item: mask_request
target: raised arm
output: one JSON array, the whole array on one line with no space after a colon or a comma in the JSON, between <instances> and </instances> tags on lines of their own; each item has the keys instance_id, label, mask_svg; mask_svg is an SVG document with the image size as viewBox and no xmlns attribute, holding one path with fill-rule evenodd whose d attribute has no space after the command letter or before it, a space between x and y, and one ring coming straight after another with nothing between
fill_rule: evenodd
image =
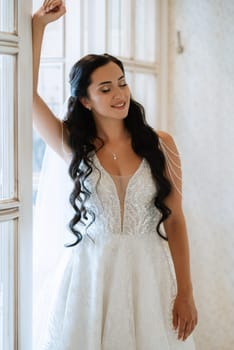
<instances>
[{"instance_id":1,"label":"raised arm","mask_svg":"<svg viewBox=\"0 0 234 350\"><path fill-rule=\"evenodd\" d=\"M43 100L38 93L38 80L40 60L42 42L45 28L47 24L56 20L65 14L66 10L62 0L48 0L43 3L41 8L32 16L32 34L33 56L33 119L34 125L37 130L46 143L57 153L63 157L64 157L62 147L62 137L64 137L64 143L66 143L67 133L62 131L63 125L60 120L56 117Z\"/></svg>"}]
</instances>

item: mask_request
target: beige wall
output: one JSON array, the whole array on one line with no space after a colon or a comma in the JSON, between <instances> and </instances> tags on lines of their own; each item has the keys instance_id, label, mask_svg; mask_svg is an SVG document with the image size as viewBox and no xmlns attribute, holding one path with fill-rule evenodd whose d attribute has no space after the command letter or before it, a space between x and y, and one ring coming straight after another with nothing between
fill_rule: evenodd
<instances>
[{"instance_id":1,"label":"beige wall","mask_svg":"<svg viewBox=\"0 0 234 350\"><path fill-rule=\"evenodd\" d=\"M200 322L195 335L198 350L229 350L233 348L234 340L234 221L234 0L169 0L169 103L168 130L175 138L182 157L184 184L184 208L187 219L187 224L190 237L192 269L195 293L199 310ZM179 55L176 51L177 45L177 31L181 31L181 36L184 53Z\"/></svg>"}]
</instances>

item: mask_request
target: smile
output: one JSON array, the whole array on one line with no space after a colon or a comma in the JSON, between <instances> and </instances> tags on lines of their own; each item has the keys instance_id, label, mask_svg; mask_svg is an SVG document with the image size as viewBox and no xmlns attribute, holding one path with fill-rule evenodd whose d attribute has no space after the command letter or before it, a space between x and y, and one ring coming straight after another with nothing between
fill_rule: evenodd
<instances>
[{"instance_id":1,"label":"smile","mask_svg":"<svg viewBox=\"0 0 234 350\"><path fill-rule=\"evenodd\" d=\"M126 102L122 102L111 106L113 108L121 109L125 108L126 104Z\"/></svg>"}]
</instances>

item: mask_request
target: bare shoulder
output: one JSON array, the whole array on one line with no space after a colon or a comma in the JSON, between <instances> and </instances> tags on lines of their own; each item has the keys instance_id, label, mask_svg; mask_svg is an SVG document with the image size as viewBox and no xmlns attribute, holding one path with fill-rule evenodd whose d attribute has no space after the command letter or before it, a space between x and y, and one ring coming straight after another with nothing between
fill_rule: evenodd
<instances>
[{"instance_id":1,"label":"bare shoulder","mask_svg":"<svg viewBox=\"0 0 234 350\"><path fill-rule=\"evenodd\" d=\"M162 130L155 130L155 131L159 137L163 139L170 138L172 137L169 133Z\"/></svg>"},{"instance_id":2,"label":"bare shoulder","mask_svg":"<svg viewBox=\"0 0 234 350\"><path fill-rule=\"evenodd\" d=\"M160 148L164 155L165 156L166 166L165 172L166 176L171 183L172 187L172 194L174 194L173 199L176 195L177 198L181 198L182 194L182 173L180 157L177 147L172 136L168 133L164 131L155 131L158 136Z\"/></svg>"},{"instance_id":3,"label":"bare shoulder","mask_svg":"<svg viewBox=\"0 0 234 350\"><path fill-rule=\"evenodd\" d=\"M159 138L160 143L166 147L170 150L176 153L177 154L178 152L174 139L170 134L166 132L161 130L156 130L158 131L155 131Z\"/></svg>"}]
</instances>

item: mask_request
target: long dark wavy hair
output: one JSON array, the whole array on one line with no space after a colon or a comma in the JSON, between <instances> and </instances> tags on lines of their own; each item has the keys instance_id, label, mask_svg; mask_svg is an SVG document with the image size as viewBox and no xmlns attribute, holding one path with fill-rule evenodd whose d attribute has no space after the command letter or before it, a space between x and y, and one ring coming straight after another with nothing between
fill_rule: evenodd
<instances>
[{"instance_id":1,"label":"long dark wavy hair","mask_svg":"<svg viewBox=\"0 0 234 350\"><path fill-rule=\"evenodd\" d=\"M68 131L68 139L69 145L72 151L72 159L69 168L69 173L74 183L74 187L70 197L70 203L74 209L75 213L69 224L70 229L76 237L75 242L66 246L74 246L82 240L82 235L76 227L78 222L85 224L85 220L88 214L92 214L93 222L95 219L95 213L89 212L84 204L91 194L85 185L85 181L92 172L92 155L95 150L94 142L98 137L95 123L91 111L83 106L81 99L88 96L87 90L91 82L91 74L98 68L112 62L118 65L125 76L123 64L119 59L108 54L100 55L90 54L80 59L72 68L69 76L71 88L71 96L68 102L68 110L64 121L64 125ZM135 153L148 161L156 185L157 191L155 197L154 204L161 214L161 217L156 227L157 233L166 240L168 239L160 232L160 225L170 215L171 211L164 203L165 198L171 193L171 185L168 179L164 176L165 168L165 158L160 148L158 136L155 132L147 123L143 106L137 102L131 97L129 110L127 116L124 120L125 127L131 136L132 147Z\"/></svg>"}]
</instances>

